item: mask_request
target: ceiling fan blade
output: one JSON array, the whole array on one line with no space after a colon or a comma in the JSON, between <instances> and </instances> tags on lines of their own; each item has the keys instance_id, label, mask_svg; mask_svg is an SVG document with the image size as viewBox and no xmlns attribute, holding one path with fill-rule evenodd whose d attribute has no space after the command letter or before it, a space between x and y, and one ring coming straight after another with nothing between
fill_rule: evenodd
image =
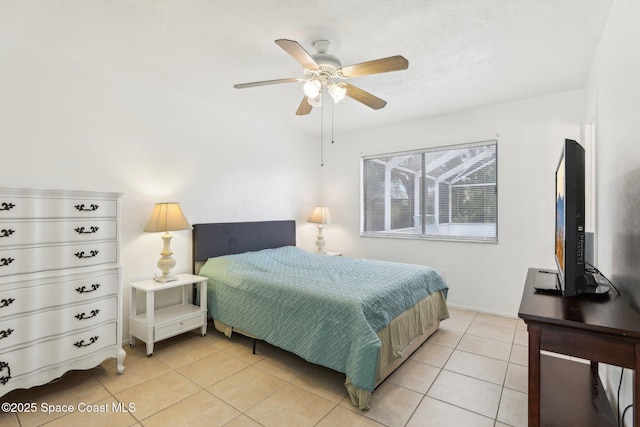
<instances>
[{"instance_id":1,"label":"ceiling fan blade","mask_svg":"<svg viewBox=\"0 0 640 427\"><path fill-rule=\"evenodd\" d=\"M344 67L341 70L343 75L348 78L356 77L365 75L376 74L407 69L409 64L407 59L402 56L398 55L394 56L370 61Z\"/></svg>"},{"instance_id":2,"label":"ceiling fan blade","mask_svg":"<svg viewBox=\"0 0 640 427\"><path fill-rule=\"evenodd\" d=\"M308 99L305 95L296 112L296 115L305 115L309 114L312 110L313 107L309 104Z\"/></svg>"},{"instance_id":3,"label":"ceiling fan blade","mask_svg":"<svg viewBox=\"0 0 640 427\"><path fill-rule=\"evenodd\" d=\"M305 79L297 78L285 78L281 79L262 81L254 82L238 84L234 84L234 88L240 89L252 87L262 86L275 84L286 83L290 83L303 81Z\"/></svg>"},{"instance_id":4,"label":"ceiling fan blade","mask_svg":"<svg viewBox=\"0 0 640 427\"><path fill-rule=\"evenodd\" d=\"M298 62L305 68L312 70L316 70L320 68L315 61L298 42L291 40L283 39L279 39L274 41L277 44Z\"/></svg>"},{"instance_id":5,"label":"ceiling fan blade","mask_svg":"<svg viewBox=\"0 0 640 427\"><path fill-rule=\"evenodd\" d=\"M375 110L381 109L386 106L387 102L359 88L348 83L344 83L346 86L346 96L347 96Z\"/></svg>"}]
</instances>

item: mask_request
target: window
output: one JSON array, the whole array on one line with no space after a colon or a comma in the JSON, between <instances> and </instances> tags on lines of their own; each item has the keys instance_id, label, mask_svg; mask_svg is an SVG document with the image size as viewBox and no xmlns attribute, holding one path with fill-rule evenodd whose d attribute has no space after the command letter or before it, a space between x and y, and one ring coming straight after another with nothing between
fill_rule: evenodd
<instances>
[{"instance_id":1,"label":"window","mask_svg":"<svg viewBox=\"0 0 640 427\"><path fill-rule=\"evenodd\" d=\"M362 157L362 203L361 236L419 238L491 242L497 242L497 140L470 144L445 147L408 152Z\"/></svg>"}]
</instances>

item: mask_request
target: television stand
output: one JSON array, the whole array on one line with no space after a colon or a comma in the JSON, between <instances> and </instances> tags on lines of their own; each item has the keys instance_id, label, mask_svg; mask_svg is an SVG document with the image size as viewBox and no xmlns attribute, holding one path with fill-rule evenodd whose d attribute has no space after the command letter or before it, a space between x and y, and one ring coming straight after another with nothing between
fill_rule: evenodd
<instances>
[{"instance_id":1,"label":"television stand","mask_svg":"<svg viewBox=\"0 0 640 427\"><path fill-rule=\"evenodd\" d=\"M548 274L546 269L529 268L518 315L526 322L529 336L528 417L528 427L547 426L617 426L617 419L608 401L598 375L598 362L619 366L640 372L640 317L623 298L616 293L594 296L585 294L569 298L536 292L534 286L537 274ZM633 425L640 427L640 381L634 373L633 396ZM542 354L543 350L588 360L590 364L583 363Z\"/></svg>"}]
</instances>

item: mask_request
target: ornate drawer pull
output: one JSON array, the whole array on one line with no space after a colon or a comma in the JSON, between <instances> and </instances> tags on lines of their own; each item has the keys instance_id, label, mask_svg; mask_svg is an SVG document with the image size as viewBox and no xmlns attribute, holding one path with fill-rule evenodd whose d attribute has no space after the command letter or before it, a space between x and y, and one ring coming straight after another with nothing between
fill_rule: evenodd
<instances>
[{"instance_id":1,"label":"ornate drawer pull","mask_svg":"<svg viewBox=\"0 0 640 427\"><path fill-rule=\"evenodd\" d=\"M81 227L75 228L75 231L79 234L91 234L96 233L99 229L99 227L95 226L91 226L90 228L89 226L89 231L85 231L85 227Z\"/></svg>"},{"instance_id":2,"label":"ornate drawer pull","mask_svg":"<svg viewBox=\"0 0 640 427\"><path fill-rule=\"evenodd\" d=\"M7 298L9 299L4 299L0 300L0 308L9 306L10 305L14 302L15 302L15 299L13 298Z\"/></svg>"},{"instance_id":3,"label":"ornate drawer pull","mask_svg":"<svg viewBox=\"0 0 640 427\"><path fill-rule=\"evenodd\" d=\"M91 290L87 290L87 287L85 286L84 285L75 289L77 292L81 294L86 293L90 293L95 291L101 286L98 282L97 284L94 284L90 285Z\"/></svg>"},{"instance_id":4,"label":"ornate drawer pull","mask_svg":"<svg viewBox=\"0 0 640 427\"><path fill-rule=\"evenodd\" d=\"M5 266L7 266L15 260L15 259L8 257L10 258L1 258L0 261L0 267Z\"/></svg>"},{"instance_id":5,"label":"ornate drawer pull","mask_svg":"<svg viewBox=\"0 0 640 427\"><path fill-rule=\"evenodd\" d=\"M10 328L7 328L9 329L2 331L1 329L0 332L0 339L3 339L8 337L14 330Z\"/></svg>"},{"instance_id":6,"label":"ornate drawer pull","mask_svg":"<svg viewBox=\"0 0 640 427\"><path fill-rule=\"evenodd\" d=\"M7 371L7 375L5 376L0 376L0 384L2 385L6 385L7 383L11 378L11 370L9 366L8 362L2 361L0 361L0 373L5 370Z\"/></svg>"},{"instance_id":7,"label":"ornate drawer pull","mask_svg":"<svg viewBox=\"0 0 640 427\"><path fill-rule=\"evenodd\" d=\"M98 315L98 314L100 310L98 309L94 309L96 310L91 310L91 314L90 316L86 316L86 315L84 312L76 315L74 316L79 320L83 320L90 319Z\"/></svg>"},{"instance_id":8,"label":"ornate drawer pull","mask_svg":"<svg viewBox=\"0 0 640 427\"><path fill-rule=\"evenodd\" d=\"M1 206L0 211L8 211L14 208L16 205L12 203L2 202L0 205Z\"/></svg>"},{"instance_id":9,"label":"ornate drawer pull","mask_svg":"<svg viewBox=\"0 0 640 427\"><path fill-rule=\"evenodd\" d=\"M14 233L16 231L12 229L3 229L1 230L0 231L0 238L4 237L8 237Z\"/></svg>"},{"instance_id":10,"label":"ornate drawer pull","mask_svg":"<svg viewBox=\"0 0 640 427\"><path fill-rule=\"evenodd\" d=\"M85 251L81 251L74 254L77 258L82 259L91 258L96 256L99 252L98 250L91 250L90 252L89 250L89 255L85 255Z\"/></svg>"},{"instance_id":11,"label":"ornate drawer pull","mask_svg":"<svg viewBox=\"0 0 640 427\"><path fill-rule=\"evenodd\" d=\"M94 336L89 339L89 343L86 343L85 345L85 340L81 340L73 344L78 348L80 348L89 346L93 344L97 341L99 337L98 336Z\"/></svg>"},{"instance_id":12,"label":"ornate drawer pull","mask_svg":"<svg viewBox=\"0 0 640 427\"><path fill-rule=\"evenodd\" d=\"M83 212L89 212L96 211L99 207L99 205L95 204L90 204L88 208L87 208L85 204L77 204L79 205L75 205L75 207L78 211Z\"/></svg>"}]
</instances>

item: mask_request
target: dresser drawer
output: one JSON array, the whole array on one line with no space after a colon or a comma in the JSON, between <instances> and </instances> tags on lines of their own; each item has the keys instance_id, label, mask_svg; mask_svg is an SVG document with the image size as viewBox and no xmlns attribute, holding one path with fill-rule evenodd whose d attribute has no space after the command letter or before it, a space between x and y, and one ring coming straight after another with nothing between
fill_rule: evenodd
<instances>
[{"instance_id":1,"label":"dresser drawer","mask_svg":"<svg viewBox=\"0 0 640 427\"><path fill-rule=\"evenodd\" d=\"M87 356L102 349L109 347L116 348L116 323L110 323L91 329L78 332L52 340L44 340L37 343L0 354L0 394L2 394L2 386L10 382L14 378L29 374L41 368L58 364Z\"/></svg>"},{"instance_id":2,"label":"dresser drawer","mask_svg":"<svg viewBox=\"0 0 640 427\"><path fill-rule=\"evenodd\" d=\"M117 229L116 220L106 220L98 219L90 220L79 219L75 220L10 221L0 223L0 247L42 244L49 244L73 242L84 242L100 240L115 240L117 236Z\"/></svg>"},{"instance_id":3,"label":"dresser drawer","mask_svg":"<svg viewBox=\"0 0 640 427\"><path fill-rule=\"evenodd\" d=\"M115 218L117 213L117 201L87 198L50 198L6 196L0 195L0 219L11 218L11 219L24 218L68 218L111 217Z\"/></svg>"},{"instance_id":4,"label":"dresser drawer","mask_svg":"<svg viewBox=\"0 0 640 427\"><path fill-rule=\"evenodd\" d=\"M0 287L0 319L27 313L38 310L70 304L90 301L112 295L117 295L118 289L118 274L113 270L106 270L106 272L81 275L76 275L77 279L69 280L63 278L42 280L38 282L30 281L12 283Z\"/></svg>"},{"instance_id":5,"label":"dresser drawer","mask_svg":"<svg viewBox=\"0 0 640 427\"><path fill-rule=\"evenodd\" d=\"M54 245L31 248L9 248L0 250L0 276L5 276L33 272L71 268L113 263L117 262L116 241L110 242L98 242L86 244Z\"/></svg>"},{"instance_id":6,"label":"dresser drawer","mask_svg":"<svg viewBox=\"0 0 640 427\"><path fill-rule=\"evenodd\" d=\"M0 320L0 352L12 347L49 336L54 336L94 326L109 321L113 322L117 320L117 300L115 297L89 303L52 310L38 312L30 315Z\"/></svg>"}]
</instances>

